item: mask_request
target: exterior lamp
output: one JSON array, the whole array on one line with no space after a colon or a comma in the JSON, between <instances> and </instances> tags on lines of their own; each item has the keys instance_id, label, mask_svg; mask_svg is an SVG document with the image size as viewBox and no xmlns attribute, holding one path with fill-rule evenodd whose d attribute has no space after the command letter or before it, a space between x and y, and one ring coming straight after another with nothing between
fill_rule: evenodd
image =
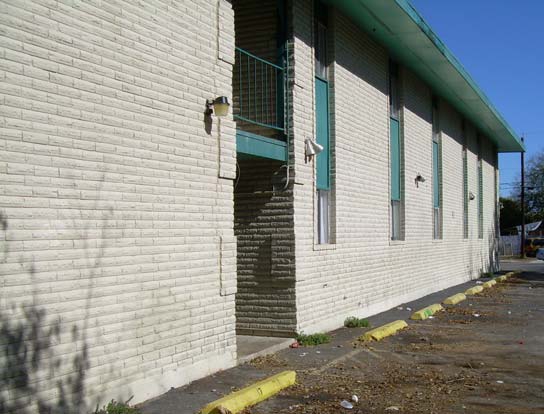
<instances>
[{"instance_id":1,"label":"exterior lamp","mask_svg":"<svg viewBox=\"0 0 544 414\"><path fill-rule=\"evenodd\" d=\"M212 100L206 100L206 115L210 115L215 112L216 117L222 117L227 116L230 104L226 96L220 96Z\"/></svg>"},{"instance_id":2,"label":"exterior lamp","mask_svg":"<svg viewBox=\"0 0 544 414\"><path fill-rule=\"evenodd\" d=\"M416 187L419 187L419 183L423 183L427 180L419 173L418 173L414 181L415 181Z\"/></svg>"},{"instance_id":3,"label":"exterior lamp","mask_svg":"<svg viewBox=\"0 0 544 414\"><path fill-rule=\"evenodd\" d=\"M320 153L324 150L323 146L310 139L306 139L305 142L305 153L306 157L310 158Z\"/></svg>"}]
</instances>

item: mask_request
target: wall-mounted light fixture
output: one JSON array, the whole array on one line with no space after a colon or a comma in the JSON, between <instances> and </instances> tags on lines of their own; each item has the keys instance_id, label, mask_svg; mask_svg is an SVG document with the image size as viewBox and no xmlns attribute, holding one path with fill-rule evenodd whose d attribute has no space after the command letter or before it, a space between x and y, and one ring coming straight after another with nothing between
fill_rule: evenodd
<instances>
[{"instance_id":1,"label":"wall-mounted light fixture","mask_svg":"<svg viewBox=\"0 0 544 414\"><path fill-rule=\"evenodd\" d=\"M217 117L223 117L227 115L230 104L226 96L220 96L212 100L206 100L206 110L205 114L210 117L214 112Z\"/></svg>"},{"instance_id":2,"label":"wall-mounted light fixture","mask_svg":"<svg viewBox=\"0 0 544 414\"><path fill-rule=\"evenodd\" d=\"M418 173L415 178L415 181L416 187L420 187L419 186L420 181L422 183L426 181L426 179L419 173Z\"/></svg>"},{"instance_id":3,"label":"wall-mounted light fixture","mask_svg":"<svg viewBox=\"0 0 544 414\"><path fill-rule=\"evenodd\" d=\"M314 156L322 152L324 148L323 146L310 139L306 139L305 142L305 156L310 159Z\"/></svg>"},{"instance_id":4,"label":"wall-mounted light fixture","mask_svg":"<svg viewBox=\"0 0 544 414\"><path fill-rule=\"evenodd\" d=\"M469 193L469 200L474 200L475 198L475 196L473 192L471 190Z\"/></svg>"}]
</instances>

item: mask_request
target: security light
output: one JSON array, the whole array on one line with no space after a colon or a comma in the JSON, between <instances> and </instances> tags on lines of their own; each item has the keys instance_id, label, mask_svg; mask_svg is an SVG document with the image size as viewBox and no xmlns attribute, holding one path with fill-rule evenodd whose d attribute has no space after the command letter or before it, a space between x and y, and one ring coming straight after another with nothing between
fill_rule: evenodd
<instances>
[{"instance_id":1,"label":"security light","mask_svg":"<svg viewBox=\"0 0 544 414\"><path fill-rule=\"evenodd\" d=\"M426 179L419 173L418 173L414 181L415 181L416 187L420 187L419 186L420 181L422 183L426 181Z\"/></svg>"},{"instance_id":2,"label":"security light","mask_svg":"<svg viewBox=\"0 0 544 414\"><path fill-rule=\"evenodd\" d=\"M305 152L307 157L311 157L316 155L322 152L324 148L323 146L310 139L306 139L305 142Z\"/></svg>"},{"instance_id":3,"label":"security light","mask_svg":"<svg viewBox=\"0 0 544 414\"><path fill-rule=\"evenodd\" d=\"M220 96L212 100L206 100L206 115L210 116L213 112L218 117L223 117L227 115L230 104L226 96Z\"/></svg>"}]
</instances>

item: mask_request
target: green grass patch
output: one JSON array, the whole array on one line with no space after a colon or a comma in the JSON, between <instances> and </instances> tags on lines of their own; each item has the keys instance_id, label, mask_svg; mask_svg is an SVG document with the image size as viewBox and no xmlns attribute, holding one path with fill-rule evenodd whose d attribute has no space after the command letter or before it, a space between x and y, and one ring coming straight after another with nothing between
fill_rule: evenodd
<instances>
[{"instance_id":1,"label":"green grass patch","mask_svg":"<svg viewBox=\"0 0 544 414\"><path fill-rule=\"evenodd\" d=\"M113 400L102 408L95 411L94 414L141 414L141 411L129 405L128 402L118 402Z\"/></svg>"},{"instance_id":2,"label":"green grass patch","mask_svg":"<svg viewBox=\"0 0 544 414\"><path fill-rule=\"evenodd\" d=\"M331 339L330 335L323 333L319 333L308 335L302 334L297 335L296 339L299 344L303 346L313 346L322 344L329 343Z\"/></svg>"},{"instance_id":3,"label":"green grass patch","mask_svg":"<svg viewBox=\"0 0 544 414\"><path fill-rule=\"evenodd\" d=\"M345 319L344 324L345 327L349 328L366 327L370 327L370 322L366 319L358 318L353 316Z\"/></svg>"}]
</instances>

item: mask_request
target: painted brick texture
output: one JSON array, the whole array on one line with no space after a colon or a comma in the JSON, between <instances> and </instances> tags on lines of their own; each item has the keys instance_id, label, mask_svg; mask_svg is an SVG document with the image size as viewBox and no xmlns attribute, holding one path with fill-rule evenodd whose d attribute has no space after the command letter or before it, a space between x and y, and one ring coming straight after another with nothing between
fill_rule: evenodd
<instances>
[{"instance_id":1,"label":"painted brick texture","mask_svg":"<svg viewBox=\"0 0 544 414\"><path fill-rule=\"evenodd\" d=\"M234 228L237 239L237 264L238 286L236 298L236 311L237 333L244 334L283 336L293 336L296 330L295 285L295 260L292 191L283 191L285 172L281 162L258 159L239 160L239 176L235 190Z\"/></svg>"},{"instance_id":2,"label":"painted brick texture","mask_svg":"<svg viewBox=\"0 0 544 414\"><path fill-rule=\"evenodd\" d=\"M333 227L335 236L334 243L327 245L316 245L314 163L305 163L302 156L304 138L316 136L314 124L312 2L308 0L295 1L293 17L294 43L294 78L293 124L296 185L294 191L297 287L297 322L299 331L309 332L337 328L348 315L369 315L432 292L473 278L495 266L494 203L494 178L495 170L493 149L489 141L483 139L484 169L484 239L478 240L477 199L469 203L470 236L463 241L461 117L445 102L440 102L443 174L442 185L443 212L443 239L432 239L432 139L431 108L432 92L425 84L406 69L401 70L404 130L405 163L404 167L405 241L390 241L389 183L388 53L365 33L360 30L345 16L333 11L329 27L332 37L330 74L332 79L333 152L334 156L333 191L335 197ZM476 131L469 127L469 190L477 195ZM417 187L413 180L419 172L427 180Z\"/></svg>"},{"instance_id":3,"label":"painted brick texture","mask_svg":"<svg viewBox=\"0 0 544 414\"><path fill-rule=\"evenodd\" d=\"M365 316L469 279L496 266L495 234L496 160L492 144L483 138L483 239L478 238L477 198L469 203L469 238L463 239L463 205L461 116L445 102L440 101L443 171L443 239L432 240L431 90L409 70L401 69L404 154L404 241L390 241L388 53L344 16L333 11L330 15L333 244L316 244L315 164L304 159L304 139L315 137L313 21L312 0L293 0L289 16L294 36L290 42L289 105L291 184L286 192L280 191L286 171L276 162L239 158L240 175L236 177L235 124L231 118L204 118L205 100L222 95L233 98L234 14L229 1L101 1L3 0L0 4L0 235L0 324L10 335L0 343L1 362L10 372L0 390L0 402L10 409L48 407L58 412L61 397L68 403L66 411L79 412L112 398L142 400L236 363L236 332L286 334L337 328L347 316ZM250 21L255 25L255 2L237 0L232 3L245 11L239 15L241 45L272 60L277 40L263 31L253 38ZM467 126L469 191L478 194L477 130ZM262 26L276 31L273 2L268 0L260 10L268 16ZM417 187L413 181L418 172L428 180Z\"/></svg>"},{"instance_id":4,"label":"painted brick texture","mask_svg":"<svg viewBox=\"0 0 544 414\"><path fill-rule=\"evenodd\" d=\"M235 176L235 127L232 119L204 121L205 100L220 95L231 96L231 78L234 59L234 15L229 1L90 1L82 2L5 0L0 3L0 127L0 211L2 219L1 327L14 334L1 342L2 364L9 367L8 378L0 389L0 400L7 410L25 406L37 411L37 403L59 413L61 397L66 401L65 412L85 412L84 406L132 396L135 403L217 370L232 366L236 358L235 339L236 244L233 232L233 180Z\"/></svg>"}]
</instances>

